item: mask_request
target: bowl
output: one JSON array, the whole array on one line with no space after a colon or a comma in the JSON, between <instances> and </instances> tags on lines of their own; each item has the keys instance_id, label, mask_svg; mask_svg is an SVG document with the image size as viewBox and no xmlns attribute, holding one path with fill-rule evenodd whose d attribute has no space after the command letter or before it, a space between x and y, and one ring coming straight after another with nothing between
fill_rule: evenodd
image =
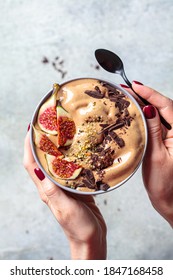
<instances>
[{"instance_id":1,"label":"bowl","mask_svg":"<svg viewBox=\"0 0 173 280\"><path fill-rule=\"evenodd\" d=\"M37 106L33 114L31 122L30 137L31 147L33 155L37 164L44 174L55 184L65 190L77 194L93 195L105 193L116 189L125 183L135 174L142 162L145 154L147 143L147 127L145 118L141 109L134 97L123 88L117 84L105 80L94 78L78 78L67 81L60 85L55 84L58 89L57 111L59 124L61 118L69 118L66 127L63 125L67 131L70 128L69 123L75 125L75 131L71 140L66 139L68 142L61 143L63 127L57 136L49 134L50 131L44 131L39 118L43 108L51 98L55 89L51 89L42 99ZM58 140L58 149L61 155L48 155L47 152L41 150L37 140L36 131L40 131L38 135L46 135L55 145ZM72 173L67 174L68 167ZM62 178L58 176L67 176ZM38 118L40 123L38 124ZM54 162L55 157L57 158Z\"/></svg>"}]
</instances>

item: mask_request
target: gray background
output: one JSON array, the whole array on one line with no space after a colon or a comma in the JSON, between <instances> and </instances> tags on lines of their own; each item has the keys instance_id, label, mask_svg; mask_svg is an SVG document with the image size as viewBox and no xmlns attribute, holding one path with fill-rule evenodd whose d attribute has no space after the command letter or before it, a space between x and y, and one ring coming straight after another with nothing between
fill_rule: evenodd
<instances>
[{"instance_id":1,"label":"gray background","mask_svg":"<svg viewBox=\"0 0 173 280\"><path fill-rule=\"evenodd\" d=\"M126 73L130 80L137 80L154 88L173 99L173 38L172 34L173 18L173 0L167 0L114 0L29 0L0 0L0 89L0 123L1 127L0 150L0 259L70 259L68 244L62 230L45 204L40 201L36 188L24 169L22 164L23 156L23 142L34 108L42 97L52 86L54 82L62 82L72 78L88 76L107 79L119 83L123 82L120 76L107 73L103 69L97 70L93 51L98 48L106 48L118 53L125 63ZM173 259L173 245L172 230L167 223L152 207L143 186L141 175L141 168L132 179L123 186L115 191L95 197L107 223L108 231L108 259ZM56 66L67 72L64 78L52 65L58 55L60 61L64 61L63 65ZM49 63L43 65L42 60L45 55L49 59Z\"/></svg>"}]
</instances>

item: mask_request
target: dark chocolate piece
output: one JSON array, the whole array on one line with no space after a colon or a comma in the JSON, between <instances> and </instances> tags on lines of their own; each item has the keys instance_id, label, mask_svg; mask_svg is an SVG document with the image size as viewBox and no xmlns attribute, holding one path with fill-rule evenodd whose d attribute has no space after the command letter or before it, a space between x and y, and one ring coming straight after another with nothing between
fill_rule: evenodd
<instances>
[{"instance_id":1,"label":"dark chocolate piece","mask_svg":"<svg viewBox=\"0 0 173 280\"><path fill-rule=\"evenodd\" d=\"M83 172L86 177L86 178L90 183L94 185L95 183L95 179L93 173L90 169L84 169L84 171Z\"/></svg>"},{"instance_id":2,"label":"dark chocolate piece","mask_svg":"<svg viewBox=\"0 0 173 280\"><path fill-rule=\"evenodd\" d=\"M125 144L124 140L117 135L114 131L109 131L108 133L112 138L118 145L118 146L122 148L123 146L124 148Z\"/></svg>"},{"instance_id":3,"label":"dark chocolate piece","mask_svg":"<svg viewBox=\"0 0 173 280\"><path fill-rule=\"evenodd\" d=\"M99 87L97 86L95 86L95 90L100 93L101 93L101 91Z\"/></svg>"},{"instance_id":4,"label":"dark chocolate piece","mask_svg":"<svg viewBox=\"0 0 173 280\"><path fill-rule=\"evenodd\" d=\"M101 99L104 97L104 94L96 90L97 91L91 90L88 90L84 91L84 93L94 98Z\"/></svg>"},{"instance_id":5,"label":"dark chocolate piece","mask_svg":"<svg viewBox=\"0 0 173 280\"><path fill-rule=\"evenodd\" d=\"M100 132L97 133L100 134L106 131L109 131L118 129L122 127L123 125L124 127L124 122L118 122L120 123L115 123L110 125L106 125Z\"/></svg>"},{"instance_id":6,"label":"dark chocolate piece","mask_svg":"<svg viewBox=\"0 0 173 280\"><path fill-rule=\"evenodd\" d=\"M105 183L102 181L97 181L96 184L98 188L99 189L105 191L106 191L111 187L106 183Z\"/></svg>"},{"instance_id":7,"label":"dark chocolate piece","mask_svg":"<svg viewBox=\"0 0 173 280\"><path fill-rule=\"evenodd\" d=\"M87 179L83 179L82 181L86 187L90 188L91 189L95 189L95 183L94 185L90 183Z\"/></svg>"}]
</instances>

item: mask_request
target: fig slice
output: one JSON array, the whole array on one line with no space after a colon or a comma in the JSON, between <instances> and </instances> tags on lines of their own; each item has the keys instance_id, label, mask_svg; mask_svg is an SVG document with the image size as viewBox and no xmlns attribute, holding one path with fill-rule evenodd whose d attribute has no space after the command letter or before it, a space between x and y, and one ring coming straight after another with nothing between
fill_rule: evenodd
<instances>
[{"instance_id":1,"label":"fig slice","mask_svg":"<svg viewBox=\"0 0 173 280\"><path fill-rule=\"evenodd\" d=\"M58 139L58 146L67 146L72 144L73 138L76 132L76 129L75 124L70 115L63 107L59 106L57 106L57 121Z\"/></svg>"},{"instance_id":2,"label":"fig slice","mask_svg":"<svg viewBox=\"0 0 173 280\"><path fill-rule=\"evenodd\" d=\"M35 139L34 138L35 144L36 146L43 151L48 154L54 156L63 158L64 156L59 150L56 146L49 138L47 135L42 133L34 127L33 126L34 131L34 135Z\"/></svg>"},{"instance_id":3,"label":"fig slice","mask_svg":"<svg viewBox=\"0 0 173 280\"><path fill-rule=\"evenodd\" d=\"M56 105L57 93L60 87L58 84L54 84L53 87L53 92L49 99L42 105L39 111L37 120L38 124L42 131L53 135L57 135L57 120Z\"/></svg>"},{"instance_id":4,"label":"fig slice","mask_svg":"<svg viewBox=\"0 0 173 280\"><path fill-rule=\"evenodd\" d=\"M56 178L61 179L76 179L79 175L82 170L82 166L81 166L77 164L72 161L69 161L61 158L46 154L46 156L45 156L47 161L48 167L49 172Z\"/></svg>"}]
</instances>

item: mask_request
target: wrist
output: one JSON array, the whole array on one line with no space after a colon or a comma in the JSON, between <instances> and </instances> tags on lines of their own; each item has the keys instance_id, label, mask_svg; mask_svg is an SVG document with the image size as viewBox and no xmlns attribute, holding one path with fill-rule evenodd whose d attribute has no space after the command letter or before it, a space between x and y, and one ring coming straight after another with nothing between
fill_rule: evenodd
<instances>
[{"instance_id":1,"label":"wrist","mask_svg":"<svg viewBox=\"0 0 173 280\"><path fill-rule=\"evenodd\" d=\"M102 260L106 259L107 248L106 239L107 238L100 238L100 240L89 240L84 242L80 240L71 240L69 241L70 243L71 259L74 260Z\"/></svg>"}]
</instances>

